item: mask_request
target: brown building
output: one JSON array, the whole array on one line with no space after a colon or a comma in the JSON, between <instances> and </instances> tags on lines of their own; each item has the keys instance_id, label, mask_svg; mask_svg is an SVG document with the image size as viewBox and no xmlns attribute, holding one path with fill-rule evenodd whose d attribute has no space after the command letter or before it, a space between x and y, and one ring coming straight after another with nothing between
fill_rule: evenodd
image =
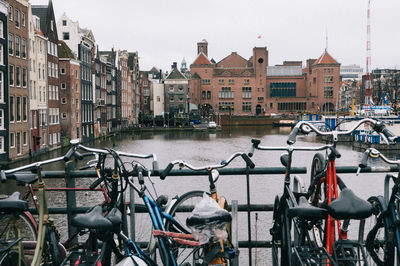
<instances>
[{"instance_id":1,"label":"brown building","mask_svg":"<svg viewBox=\"0 0 400 266\"><path fill-rule=\"evenodd\" d=\"M140 102L140 110L141 114L145 116L151 114L150 105L150 81L149 81L147 73L144 71L140 71L140 77L139 84L141 93Z\"/></svg>"},{"instance_id":2,"label":"brown building","mask_svg":"<svg viewBox=\"0 0 400 266\"><path fill-rule=\"evenodd\" d=\"M127 51L118 51L118 70L120 71L121 75L121 124L122 128L124 128L128 127L130 118L130 114L131 114L128 109L128 105L131 105L131 100L132 94L130 88L130 92L128 95L128 75L129 71L128 64L128 59L129 55Z\"/></svg>"},{"instance_id":3,"label":"brown building","mask_svg":"<svg viewBox=\"0 0 400 266\"><path fill-rule=\"evenodd\" d=\"M12 159L29 154L30 149L29 140L29 126L28 117L29 103L28 99L29 95L28 86L28 57L27 48L29 35L28 24L28 1L21 0L17 1L13 0L8 0L9 8L8 34L9 68L9 125L10 129L9 131L10 141L9 158Z\"/></svg>"},{"instance_id":4,"label":"brown building","mask_svg":"<svg viewBox=\"0 0 400 266\"><path fill-rule=\"evenodd\" d=\"M32 6L32 13L40 18L40 27L47 40L47 71L48 79L47 77L48 84L47 88L48 96L48 140L47 142L50 148L60 146L61 142L60 108L59 83L59 68L58 70L59 63L57 47L58 41L58 37L52 1L50 0L48 5L36 5Z\"/></svg>"},{"instance_id":5,"label":"brown building","mask_svg":"<svg viewBox=\"0 0 400 266\"><path fill-rule=\"evenodd\" d=\"M60 71L59 80L61 88L60 93L61 104L60 109L61 138L74 139L81 137L80 126L81 128L80 111L80 64L78 60L75 60L71 51L67 45L62 40L58 48L59 60L59 67Z\"/></svg>"},{"instance_id":6,"label":"brown building","mask_svg":"<svg viewBox=\"0 0 400 266\"><path fill-rule=\"evenodd\" d=\"M282 65L268 66L268 52L266 47L254 47L252 57L248 60L234 52L217 63L209 60L207 55L208 51L208 43L204 40L197 44L198 56L190 67L191 79L190 83L191 93L191 102L197 105L202 115L219 114L252 115L266 115L274 113L287 113L327 111L335 110L340 84L340 64L325 51L318 60L309 60L306 68L302 69L302 61L285 61Z\"/></svg>"}]
</instances>

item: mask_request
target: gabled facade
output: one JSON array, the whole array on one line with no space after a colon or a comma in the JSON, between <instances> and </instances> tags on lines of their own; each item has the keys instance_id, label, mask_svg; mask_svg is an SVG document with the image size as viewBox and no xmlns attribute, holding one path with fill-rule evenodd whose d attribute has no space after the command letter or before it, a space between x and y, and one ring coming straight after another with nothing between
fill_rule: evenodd
<instances>
[{"instance_id":1,"label":"gabled facade","mask_svg":"<svg viewBox=\"0 0 400 266\"><path fill-rule=\"evenodd\" d=\"M128 128L131 113L128 109L128 105L130 105L132 101L131 99L132 95L132 93L131 89L128 89L128 75L129 71L128 64L128 59L129 55L127 51L118 51L118 68L120 75L120 96L121 104L120 111L121 127L124 128Z\"/></svg>"},{"instance_id":2,"label":"gabled facade","mask_svg":"<svg viewBox=\"0 0 400 266\"><path fill-rule=\"evenodd\" d=\"M9 6L5 1L0 1L0 63L0 163L7 162L9 158L9 119L7 119L9 116L9 92L8 65L8 36L7 32L8 26L8 14Z\"/></svg>"},{"instance_id":3,"label":"gabled facade","mask_svg":"<svg viewBox=\"0 0 400 266\"><path fill-rule=\"evenodd\" d=\"M50 0L48 6L44 5L32 6L32 14L38 16L40 19L40 28L47 40L47 91L48 99L47 97L48 109L48 135L47 141L49 148L61 146L61 133L60 116L59 77L59 70L58 68L59 64L57 44L58 44L58 37L55 18L52 1Z\"/></svg>"},{"instance_id":4,"label":"gabled facade","mask_svg":"<svg viewBox=\"0 0 400 266\"><path fill-rule=\"evenodd\" d=\"M178 70L176 61L171 67L171 71L164 81L164 93L165 111L171 115L187 114L189 111L190 96L189 91L189 82L187 78Z\"/></svg>"},{"instance_id":5,"label":"gabled facade","mask_svg":"<svg viewBox=\"0 0 400 266\"><path fill-rule=\"evenodd\" d=\"M140 111L143 116L150 115L151 115L151 107L150 109L151 104L150 99L151 101L150 88L150 81L148 78L148 74L144 71L140 71L140 79L139 84L141 92L141 101Z\"/></svg>"},{"instance_id":6,"label":"gabled facade","mask_svg":"<svg viewBox=\"0 0 400 266\"><path fill-rule=\"evenodd\" d=\"M140 109L140 97L139 74L139 67L138 52L134 52L136 53L129 53L128 61L129 73L128 86L132 92L131 103L129 108L130 108L131 119L129 123L134 125L139 123L138 122L139 115Z\"/></svg>"},{"instance_id":7,"label":"gabled facade","mask_svg":"<svg viewBox=\"0 0 400 266\"><path fill-rule=\"evenodd\" d=\"M30 110L29 114L30 124L30 136L31 150L33 155L42 151L46 151L48 148L47 144L48 128L48 112L47 69L47 44L48 40L44 35L40 27L40 18L29 11L29 60L30 64L29 79L29 87L30 95L29 99Z\"/></svg>"},{"instance_id":8,"label":"gabled facade","mask_svg":"<svg viewBox=\"0 0 400 266\"><path fill-rule=\"evenodd\" d=\"M28 47L29 31L28 11L29 5L28 1L20 0L8 0L9 7L8 14L8 55L9 77L9 153L9 158L12 159L29 155L30 148L29 141L29 117L28 113L29 107L29 92L28 85L29 75L28 71L29 67L27 47ZM3 34L7 34L6 30Z\"/></svg>"},{"instance_id":9,"label":"gabled facade","mask_svg":"<svg viewBox=\"0 0 400 266\"><path fill-rule=\"evenodd\" d=\"M94 112L95 118L95 135L97 136L98 133L107 133L107 110L106 101L107 93L106 84L107 72L106 74L107 61L105 58L100 56L98 51L94 60L93 69L94 82L95 86L95 108Z\"/></svg>"}]
</instances>

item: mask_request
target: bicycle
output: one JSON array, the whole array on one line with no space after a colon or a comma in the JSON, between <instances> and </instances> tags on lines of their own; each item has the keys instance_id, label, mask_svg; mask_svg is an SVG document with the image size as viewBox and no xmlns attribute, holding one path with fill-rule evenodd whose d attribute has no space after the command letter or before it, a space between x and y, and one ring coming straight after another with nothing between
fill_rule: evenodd
<instances>
[{"instance_id":1,"label":"bicycle","mask_svg":"<svg viewBox=\"0 0 400 266\"><path fill-rule=\"evenodd\" d=\"M387 201L382 195L370 197L368 200L372 205L374 207L373 216L369 221L373 224L366 222L360 224L360 232L365 232L366 225L372 226L369 231L365 240L365 244L366 248L374 262L378 265L394 265L396 260L398 261L400 257L400 230L398 225L400 221L399 214L400 182L400 170L396 176L390 174L386 175L386 181L392 180L394 184L393 185L391 194ZM400 160L390 160L380 152L373 148L369 148L364 153L362 160L359 165L361 169L367 167L368 158L380 159L388 164L396 165L400 168ZM360 235L361 240L364 240L363 235Z\"/></svg>"},{"instance_id":2,"label":"bicycle","mask_svg":"<svg viewBox=\"0 0 400 266\"><path fill-rule=\"evenodd\" d=\"M191 191L186 193L180 197L178 199L171 208L170 215L178 221L180 225L186 224L191 224L192 226L203 225L210 219L220 220L224 222L225 217L201 218L201 217L195 221L188 219L188 213L193 211L194 207L203 197L206 192L213 200L215 200L222 209L228 209L226 198L218 196L216 186L215 184L219 177L219 173L217 169L223 168L229 165L235 158L240 156L245 162L247 167L252 168L256 167L246 153L238 152L232 155L227 159L216 165L196 167L182 160L176 160L169 163L165 170L160 173L160 177L163 181L173 168L175 165L179 165L179 169L187 168L194 171L203 171L205 175L208 175L209 187L209 192L201 191ZM230 224L228 222L227 230L228 240L224 243L221 238L218 245L214 244L212 238L209 243L192 252L193 256L193 265L207 265L222 264L220 265L230 264L233 259L238 255L231 243ZM185 230L179 227L172 221L167 219L165 226L165 230L171 232L190 232L189 228L185 225ZM178 254L180 249L184 249L185 248L177 243L174 247L174 254Z\"/></svg>"},{"instance_id":3,"label":"bicycle","mask_svg":"<svg viewBox=\"0 0 400 266\"><path fill-rule=\"evenodd\" d=\"M338 153L332 145L327 145L316 147L295 147L291 146L281 147L274 147L260 146L261 141L257 139L251 139L252 146L248 154L251 158L255 150L270 151L285 151L280 158L281 164L286 168L285 172L283 193L281 197L275 196L273 211L273 224L270 230L272 238L272 261L273 265L317 265L330 263L332 265L337 265L332 257L323 246L318 233L320 231L322 220L326 218L328 214L326 209L310 205L308 200L313 191L313 187L310 187L306 192L303 181L299 176L292 176L295 181L293 191L291 187L292 181L291 172L292 158L294 151L312 151L331 150L336 153Z\"/></svg>"},{"instance_id":4,"label":"bicycle","mask_svg":"<svg viewBox=\"0 0 400 266\"><path fill-rule=\"evenodd\" d=\"M327 206L329 214L325 222L324 239L324 245L329 254L333 256L335 260L345 263L353 263L361 260L366 262L366 255L363 248L359 242L355 241L351 241L347 239L347 234L350 223L349 219L356 219L361 220L369 217L372 213L372 209L371 205L360 199L349 189L345 187L342 181L336 176L335 160L339 155L332 150L326 157L320 154L314 155L311 171L311 183L315 188L312 197L312 204L316 206L320 204ZM296 124L289 136L287 142L290 146L295 143L297 134L301 131L304 135L314 131L318 135L332 137L332 144L335 148L339 135L349 135L361 125L368 122L378 134L382 134L387 142L394 142L395 136L385 126L383 122L367 118L361 120L349 130L343 131L336 130L325 132L318 130L315 126L308 122L302 121ZM357 202L360 206L350 205L345 205ZM336 237L335 228L337 228L338 235ZM343 225L339 220L344 220ZM341 189L340 195L338 189ZM362 254L359 254L360 249Z\"/></svg>"}]
</instances>

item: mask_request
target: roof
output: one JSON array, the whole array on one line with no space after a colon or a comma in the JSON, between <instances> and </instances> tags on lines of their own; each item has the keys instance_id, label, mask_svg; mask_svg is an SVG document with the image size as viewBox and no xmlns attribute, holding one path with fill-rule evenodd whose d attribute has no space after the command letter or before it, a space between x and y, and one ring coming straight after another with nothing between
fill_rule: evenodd
<instances>
[{"instance_id":1,"label":"roof","mask_svg":"<svg viewBox=\"0 0 400 266\"><path fill-rule=\"evenodd\" d=\"M339 64L327 51L326 49L323 54L315 61L313 65L324 64Z\"/></svg>"},{"instance_id":2,"label":"roof","mask_svg":"<svg viewBox=\"0 0 400 266\"><path fill-rule=\"evenodd\" d=\"M128 58L128 67L131 69L135 68L134 67L135 61L134 59L136 55L136 53L134 53L130 52Z\"/></svg>"},{"instance_id":3,"label":"roof","mask_svg":"<svg viewBox=\"0 0 400 266\"><path fill-rule=\"evenodd\" d=\"M71 50L68 46L64 41L60 40L59 42L58 49L58 57L61 58L68 58L75 59L75 58Z\"/></svg>"},{"instance_id":4,"label":"roof","mask_svg":"<svg viewBox=\"0 0 400 266\"><path fill-rule=\"evenodd\" d=\"M232 53L217 63L216 67L227 68L244 68L248 66L249 65L247 60L242 57L235 52L232 52Z\"/></svg>"},{"instance_id":5,"label":"roof","mask_svg":"<svg viewBox=\"0 0 400 266\"><path fill-rule=\"evenodd\" d=\"M302 76L302 67L300 66L267 66L267 76Z\"/></svg>"},{"instance_id":6,"label":"roof","mask_svg":"<svg viewBox=\"0 0 400 266\"><path fill-rule=\"evenodd\" d=\"M166 79L186 79L184 75L176 68L173 68L173 69Z\"/></svg>"},{"instance_id":7,"label":"roof","mask_svg":"<svg viewBox=\"0 0 400 266\"><path fill-rule=\"evenodd\" d=\"M201 52L198 56L193 63L193 65L211 65L211 62L210 62L205 54Z\"/></svg>"},{"instance_id":8,"label":"roof","mask_svg":"<svg viewBox=\"0 0 400 266\"><path fill-rule=\"evenodd\" d=\"M197 72L196 72L190 77L193 79L201 79L201 78Z\"/></svg>"},{"instance_id":9,"label":"roof","mask_svg":"<svg viewBox=\"0 0 400 266\"><path fill-rule=\"evenodd\" d=\"M32 5L31 10L32 8L32 14L38 16L40 19L40 28L42 32L46 35L47 34L48 18L48 5Z\"/></svg>"},{"instance_id":10,"label":"roof","mask_svg":"<svg viewBox=\"0 0 400 266\"><path fill-rule=\"evenodd\" d=\"M98 51L99 55L102 56L106 56L107 58L107 62L109 63L113 63L114 57L115 56L113 51Z\"/></svg>"}]
</instances>

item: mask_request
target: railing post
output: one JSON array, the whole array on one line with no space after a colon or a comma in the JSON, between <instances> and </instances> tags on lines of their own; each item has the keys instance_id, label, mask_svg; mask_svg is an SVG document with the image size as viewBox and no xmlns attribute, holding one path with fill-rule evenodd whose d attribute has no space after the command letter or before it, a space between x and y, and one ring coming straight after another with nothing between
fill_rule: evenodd
<instances>
[{"instance_id":1,"label":"railing post","mask_svg":"<svg viewBox=\"0 0 400 266\"><path fill-rule=\"evenodd\" d=\"M247 265L251 266L252 264L252 251L251 225L251 218L250 199L250 183L249 172L249 168L250 167L246 166L246 176L247 194L247 209L248 227L248 239L249 245L248 249L249 255L249 264Z\"/></svg>"},{"instance_id":2,"label":"railing post","mask_svg":"<svg viewBox=\"0 0 400 266\"><path fill-rule=\"evenodd\" d=\"M76 195L74 190L68 190L66 194L67 204L67 211L68 231L68 235L72 235L75 231L77 229L71 225L71 221L73 217L74 211L76 207ZM69 188L75 188L75 180L71 175L71 171L72 173L75 169L74 162L70 161L66 163L65 172L66 187ZM74 239L71 243L72 244L76 243L78 239Z\"/></svg>"},{"instance_id":3,"label":"railing post","mask_svg":"<svg viewBox=\"0 0 400 266\"><path fill-rule=\"evenodd\" d=\"M235 250L235 257L233 261L233 266L238 266L239 264L239 250L238 231L238 201L236 200L232 200L232 209L231 211L232 217L231 231L232 235L232 244Z\"/></svg>"},{"instance_id":4,"label":"railing post","mask_svg":"<svg viewBox=\"0 0 400 266\"><path fill-rule=\"evenodd\" d=\"M135 239L135 204L134 197L135 193L134 189L130 186L129 187L129 188L130 206L129 204L130 212L130 238L134 243Z\"/></svg>"}]
</instances>

